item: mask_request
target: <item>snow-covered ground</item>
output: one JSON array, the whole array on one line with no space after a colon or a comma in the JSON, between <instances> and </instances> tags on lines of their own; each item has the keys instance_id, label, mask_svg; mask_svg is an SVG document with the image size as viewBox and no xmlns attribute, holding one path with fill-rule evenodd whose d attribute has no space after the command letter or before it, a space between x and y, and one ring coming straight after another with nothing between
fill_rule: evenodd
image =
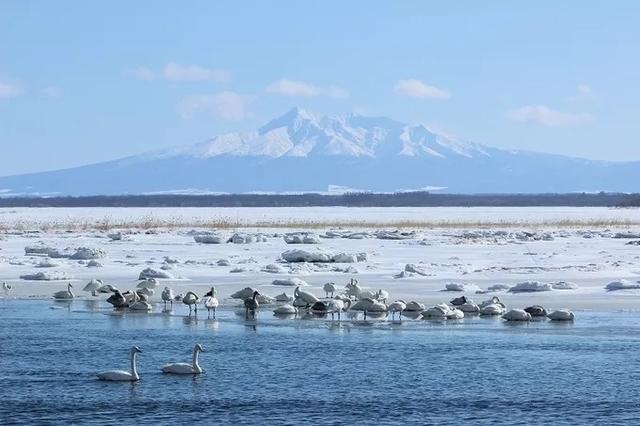
<instances>
[{"instance_id":1,"label":"snow-covered ground","mask_svg":"<svg viewBox=\"0 0 640 426\"><path fill-rule=\"evenodd\" d=\"M181 229L131 230L109 237L110 231L91 229L66 232L62 229L32 232L10 231L0 234L0 280L11 284L11 297L49 297L71 280L77 293L84 297L92 297L80 290L92 278L100 279L123 290L135 288L142 269L150 268L167 273L174 278L162 280L153 299L158 300L161 288L168 285L177 293L193 290L202 295L214 284L222 300L240 288L251 286L270 296L285 292L292 295L293 287L272 286L272 281L298 277L310 285L304 289L323 297L322 285L332 280L341 289L352 277L371 290L386 289L392 300L400 298L431 304L446 301L465 293L443 291L447 283L467 284L467 295L478 301L497 295L510 306L517 307L538 303L554 308L609 310L640 308L640 290L606 291L605 286L611 281L623 279L634 285L640 278L640 236L640 225L611 228L526 225L527 221L534 222L576 220L638 220L639 211L634 209L518 208L340 208L148 209L20 209L0 210L2 223L31 224L50 222L79 221L95 222L107 217L117 220L133 221L151 214L158 218L208 221L212 217L234 218L239 228L219 230L224 241L238 231L250 234L254 237L236 236L235 241L248 243L202 244L193 238L204 230ZM363 221L361 226L332 232L328 229L313 229L307 238L287 238L291 241L315 241L315 244L287 244L284 233L305 230L276 228L242 228L243 223L289 220ZM501 228L462 228L402 229L405 234L393 233L393 228L367 227L367 223L392 223L425 219L468 222L499 221L519 222L523 225ZM495 293L475 294L497 284L515 285L527 280L551 284L564 281L577 284L577 288L531 293L512 293L504 290ZM300 254L340 261L328 263L288 263L282 258L297 259ZM63 280L37 281L19 278L40 272L42 277L59 278ZM36 247L52 255L25 253L25 247ZM98 266L87 266L93 255ZM98 250L77 250L80 246Z\"/></svg>"}]
</instances>

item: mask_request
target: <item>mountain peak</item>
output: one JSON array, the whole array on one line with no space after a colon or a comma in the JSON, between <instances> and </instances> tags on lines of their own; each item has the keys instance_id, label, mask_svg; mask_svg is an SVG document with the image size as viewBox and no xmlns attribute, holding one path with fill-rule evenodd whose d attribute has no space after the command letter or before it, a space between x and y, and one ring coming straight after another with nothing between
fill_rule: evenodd
<instances>
[{"instance_id":1,"label":"mountain peak","mask_svg":"<svg viewBox=\"0 0 640 426\"><path fill-rule=\"evenodd\" d=\"M316 116L312 113L306 110L296 106L289 110L285 114L270 121L258 129L259 134L263 134L271 130L283 127L295 127L304 122L317 122Z\"/></svg>"}]
</instances>

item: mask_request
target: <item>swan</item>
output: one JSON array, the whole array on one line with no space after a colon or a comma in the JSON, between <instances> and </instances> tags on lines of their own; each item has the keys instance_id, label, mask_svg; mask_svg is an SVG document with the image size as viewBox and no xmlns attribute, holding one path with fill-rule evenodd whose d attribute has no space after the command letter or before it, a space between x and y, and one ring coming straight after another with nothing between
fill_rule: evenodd
<instances>
[{"instance_id":1,"label":"swan","mask_svg":"<svg viewBox=\"0 0 640 426\"><path fill-rule=\"evenodd\" d=\"M460 306L468 303L472 303L472 301L468 298L465 296L461 296L451 300L449 303L454 306Z\"/></svg>"},{"instance_id":2,"label":"swan","mask_svg":"<svg viewBox=\"0 0 640 426\"><path fill-rule=\"evenodd\" d=\"M254 291L252 298L248 298L244 300L244 305L246 309L246 319L250 318L249 317L249 312L251 312L253 318L255 319L256 310L257 310L259 306L259 302L256 299L259 294L259 292L258 291Z\"/></svg>"},{"instance_id":3,"label":"swan","mask_svg":"<svg viewBox=\"0 0 640 426\"><path fill-rule=\"evenodd\" d=\"M299 307L305 307L307 308L320 300L317 297L310 293L309 292L301 291L299 285L294 291L294 306Z\"/></svg>"},{"instance_id":4,"label":"swan","mask_svg":"<svg viewBox=\"0 0 640 426\"><path fill-rule=\"evenodd\" d=\"M214 287L211 287L211 289L208 293L207 292L203 298L203 303L206 308L208 312L208 316L210 316L211 310L213 311L213 317L215 318L216 313L216 309L219 304L219 303L218 299L214 296L216 295L216 291Z\"/></svg>"},{"instance_id":5,"label":"swan","mask_svg":"<svg viewBox=\"0 0 640 426\"><path fill-rule=\"evenodd\" d=\"M142 288L135 291L139 295L144 295L148 297L152 297L155 293L156 292L152 289L145 287Z\"/></svg>"},{"instance_id":6,"label":"swan","mask_svg":"<svg viewBox=\"0 0 640 426\"><path fill-rule=\"evenodd\" d=\"M377 300L382 301L383 303L387 303L386 302L389 297L389 293L386 291L381 289L380 288L376 294L376 296Z\"/></svg>"},{"instance_id":7,"label":"swan","mask_svg":"<svg viewBox=\"0 0 640 426\"><path fill-rule=\"evenodd\" d=\"M347 311L351 306L351 300L347 298L346 300L342 299L340 296L336 296L327 302L327 312L332 314L332 320L337 312L338 320L342 319L341 318L341 311Z\"/></svg>"},{"instance_id":8,"label":"swan","mask_svg":"<svg viewBox=\"0 0 640 426\"><path fill-rule=\"evenodd\" d=\"M67 290L58 291L53 294L53 298L55 299L62 300L66 300L73 299L75 296L73 292L71 291L72 287L73 287L71 283L68 283L67 288Z\"/></svg>"},{"instance_id":9,"label":"swan","mask_svg":"<svg viewBox=\"0 0 640 426\"><path fill-rule=\"evenodd\" d=\"M421 312L425 310L425 305L421 303L415 301L411 301L407 303L405 308L404 311L411 312Z\"/></svg>"},{"instance_id":10,"label":"swan","mask_svg":"<svg viewBox=\"0 0 640 426\"><path fill-rule=\"evenodd\" d=\"M506 310L503 304L491 303L480 307L480 314L483 315L491 316L496 315L500 315L504 314Z\"/></svg>"},{"instance_id":11,"label":"swan","mask_svg":"<svg viewBox=\"0 0 640 426\"><path fill-rule=\"evenodd\" d=\"M356 311L364 311L364 318L366 321L367 312L387 312L387 306L383 303L377 300L370 298L359 299L354 305L352 305L350 309Z\"/></svg>"},{"instance_id":12,"label":"swan","mask_svg":"<svg viewBox=\"0 0 640 426\"><path fill-rule=\"evenodd\" d=\"M11 285L6 283L7 282L3 282L2 286L4 292L7 297L12 290L12 286Z\"/></svg>"},{"instance_id":13,"label":"swan","mask_svg":"<svg viewBox=\"0 0 640 426\"><path fill-rule=\"evenodd\" d=\"M533 317L546 317L548 313L546 309L543 307L539 305L534 305L523 309Z\"/></svg>"},{"instance_id":14,"label":"swan","mask_svg":"<svg viewBox=\"0 0 640 426\"><path fill-rule=\"evenodd\" d=\"M150 289L154 289L158 287L158 280L154 278L149 278L145 280L140 282L137 286L138 289L143 289L145 288Z\"/></svg>"},{"instance_id":15,"label":"swan","mask_svg":"<svg viewBox=\"0 0 640 426\"><path fill-rule=\"evenodd\" d=\"M176 295L175 296L173 299L174 301L181 302L183 300L184 296L184 294L182 293L180 293Z\"/></svg>"},{"instance_id":16,"label":"swan","mask_svg":"<svg viewBox=\"0 0 640 426\"><path fill-rule=\"evenodd\" d=\"M195 308L195 312L197 315L197 304L199 300L199 297L193 292L190 291L186 293L182 299L182 303L188 306L189 306L189 314L191 314L193 305Z\"/></svg>"},{"instance_id":17,"label":"swan","mask_svg":"<svg viewBox=\"0 0 640 426\"><path fill-rule=\"evenodd\" d=\"M347 296L356 298L357 299L360 295L362 291L362 289L358 284L358 280L352 278L349 283L345 286Z\"/></svg>"},{"instance_id":18,"label":"swan","mask_svg":"<svg viewBox=\"0 0 640 426\"><path fill-rule=\"evenodd\" d=\"M91 295L95 297L97 295L96 291L103 285L103 281L99 279L92 279L86 284L82 290L86 292L91 292Z\"/></svg>"},{"instance_id":19,"label":"swan","mask_svg":"<svg viewBox=\"0 0 640 426\"><path fill-rule=\"evenodd\" d=\"M464 317L464 313L460 310L456 308L450 308L447 304L442 303L429 308L425 310L422 314L423 318L449 319L461 319Z\"/></svg>"},{"instance_id":20,"label":"swan","mask_svg":"<svg viewBox=\"0 0 640 426\"><path fill-rule=\"evenodd\" d=\"M336 290L336 288L335 283L331 282L324 284L323 288L326 297L333 297Z\"/></svg>"},{"instance_id":21,"label":"swan","mask_svg":"<svg viewBox=\"0 0 640 426\"><path fill-rule=\"evenodd\" d=\"M106 285L101 285L97 290L98 293L113 293L118 290L117 289L117 288L109 284L104 284Z\"/></svg>"},{"instance_id":22,"label":"swan","mask_svg":"<svg viewBox=\"0 0 640 426\"><path fill-rule=\"evenodd\" d=\"M98 380L115 381L139 381L139 376L136 367L136 362L137 354L142 352L141 349L136 346L133 346L130 351L131 372L127 372L122 370L114 370L97 373Z\"/></svg>"},{"instance_id":23,"label":"swan","mask_svg":"<svg viewBox=\"0 0 640 426\"><path fill-rule=\"evenodd\" d=\"M552 312L547 315L547 316L550 320L561 321L572 321L576 318L573 312L567 309L561 309Z\"/></svg>"},{"instance_id":24,"label":"swan","mask_svg":"<svg viewBox=\"0 0 640 426\"><path fill-rule=\"evenodd\" d=\"M531 314L521 309L513 309L508 312L502 316L502 318L508 321L530 321L532 318Z\"/></svg>"},{"instance_id":25,"label":"swan","mask_svg":"<svg viewBox=\"0 0 640 426\"><path fill-rule=\"evenodd\" d=\"M173 363L167 364L162 367L162 372L170 374L198 374L202 373L202 369L198 362L199 352L205 352L201 344L197 343L194 347L192 360L192 364L186 363Z\"/></svg>"},{"instance_id":26,"label":"swan","mask_svg":"<svg viewBox=\"0 0 640 426\"><path fill-rule=\"evenodd\" d=\"M286 292L283 292L283 293L276 296L275 297L275 301L280 302L285 302L290 303L288 302L293 302L294 299L286 294Z\"/></svg>"},{"instance_id":27,"label":"swan","mask_svg":"<svg viewBox=\"0 0 640 426\"><path fill-rule=\"evenodd\" d=\"M490 305L497 305L501 306L505 311L506 309L506 305L501 301L499 297L495 296L491 297L493 298L481 302L480 307L481 309Z\"/></svg>"},{"instance_id":28,"label":"swan","mask_svg":"<svg viewBox=\"0 0 640 426\"><path fill-rule=\"evenodd\" d=\"M111 304L114 308L121 308L128 307L128 302L125 297L121 294L119 290L116 290L114 294L109 297L106 301Z\"/></svg>"},{"instance_id":29,"label":"swan","mask_svg":"<svg viewBox=\"0 0 640 426\"><path fill-rule=\"evenodd\" d=\"M322 315L327 314L328 310L328 304L323 301L318 301L313 304L310 308L311 313L319 315Z\"/></svg>"},{"instance_id":30,"label":"swan","mask_svg":"<svg viewBox=\"0 0 640 426\"><path fill-rule=\"evenodd\" d=\"M129 309L136 311L152 311L152 305L147 301L146 297L134 291L134 297L133 302L129 304Z\"/></svg>"},{"instance_id":31,"label":"swan","mask_svg":"<svg viewBox=\"0 0 640 426\"><path fill-rule=\"evenodd\" d=\"M402 311L406 309L407 305L405 301L400 299L393 302L388 306L388 310L392 315L392 320L397 312L398 313L401 320L402 316Z\"/></svg>"},{"instance_id":32,"label":"swan","mask_svg":"<svg viewBox=\"0 0 640 426\"><path fill-rule=\"evenodd\" d=\"M166 308L167 301L168 302L170 302L172 308L174 298L174 294L170 288L165 286L161 294L161 297L164 303L164 307Z\"/></svg>"},{"instance_id":33,"label":"swan","mask_svg":"<svg viewBox=\"0 0 640 426\"><path fill-rule=\"evenodd\" d=\"M275 315L293 315L297 314L297 309L293 306L289 304L284 304L274 309L274 311L273 311Z\"/></svg>"},{"instance_id":34,"label":"swan","mask_svg":"<svg viewBox=\"0 0 640 426\"><path fill-rule=\"evenodd\" d=\"M479 313L481 308L470 299L467 299L467 302L461 305L456 306L457 308L458 309L465 313L474 314Z\"/></svg>"}]
</instances>

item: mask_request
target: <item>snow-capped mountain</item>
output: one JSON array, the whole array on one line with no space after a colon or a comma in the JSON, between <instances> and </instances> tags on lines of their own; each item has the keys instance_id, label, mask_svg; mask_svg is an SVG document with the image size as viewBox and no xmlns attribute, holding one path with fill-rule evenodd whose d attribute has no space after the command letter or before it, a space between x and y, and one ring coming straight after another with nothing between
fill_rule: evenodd
<instances>
[{"instance_id":1,"label":"snow-capped mountain","mask_svg":"<svg viewBox=\"0 0 640 426\"><path fill-rule=\"evenodd\" d=\"M422 125L408 125L386 118L357 115L319 117L305 110L295 108L252 132L224 134L194 145L138 155L108 162L57 171L16 176L0 177L0 192L7 194L53 194L76 195L166 192L273 192L306 191L323 192L333 186L375 191L393 191L440 187L449 192L483 193L498 192L546 192L607 191L637 192L640 188L640 162L619 163L587 160L547 154L499 149L475 143L456 140L433 131Z\"/></svg>"}]
</instances>

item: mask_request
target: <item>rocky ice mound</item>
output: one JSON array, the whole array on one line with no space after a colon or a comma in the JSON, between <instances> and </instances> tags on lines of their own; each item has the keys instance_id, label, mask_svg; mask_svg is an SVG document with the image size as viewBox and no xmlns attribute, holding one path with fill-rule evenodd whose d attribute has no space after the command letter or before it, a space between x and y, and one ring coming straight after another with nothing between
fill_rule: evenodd
<instances>
[{"instance_id":1,"label":"rocky ice mound","mask_svg":"<svg viewBox=\"0 0 640 426\"><path fill-rule=\"evenodd\" d=\"M107 253L103 249L95 248L83 247L79 247L70 257L71 259L78 260L87 260L98 259L106 257Z\"/></svg>"},{"instance_id":2,"label":"rocky ice mound","mask_svg":"<svg viewBox=\"0 0 640 426\"><path fill-rule=\"evenodd\" d=\"M292 233L290 234L285 234L283 238L287 244L320 244L320 238L318 235L310 233Z\"/></svg>"},{"instance_id":3,"label":"rocky ice mound","mask_svg":"<svg viewBox=\"0 0 640 426\"><path fill-rule=\"evenodd\" d=\"M466 291L475 291L479 290L478 286L473 284L457 283L455 282L445 283L445 291L465 292Z\"/></svg>"},{"instance_id":4,"label":"rocky ice mound","mask_svg":"<svg viewBox=\"0 0 640 426\"><path fill-rule=\"evenodd\" d=\"M536 281L530 281L526 282L522 282L517 284L509 289L509 292L515 293L528 292L537 292L550 291L553 289L552 285L548 283L544 283Z\"/></svg>"},{"instance_id":5,"label":"rocky ice mound","mask_svg":"<svg viewBox=\"0 0 640 426\"><path fill-rule=\"evenodd\" d=\"M205 244L223 244L226 240L224 236L216 233L201 233L193 236L195 242Z\"/></svg>"},{"instance_id":6,"label":"rocky ice mound","mask_svg":"<svg viewBox=\"0 0 640 426\"><path fill-rule=\"evenodd\" d=\"M334 253L330 251L317 247L313 249L297 249L285 251L281 256L286 262L295 263L295 262L326 263L334 262L337 263L354 263L362 261L366 261L367 257L366 253L349 254L345 253Z\"/></svg>"},{"instance_id":7,"label":"rocky ice mound","mask_svg":"<svg viewBox=\"0 0 640 426\"><path fill-rule=\"evenodd\" d=\"M297 278L288 278L284 279L277 279L272 281L272 285L277 286L289 286L293 287L302 286L308 286L307 282L301 279Z\"/></svg>"},{"instance_id":8,"label":"rocky ice mound","mask_svg":"<svg viewBox=\"0 0 640 426\"><path fill-rule=\"evenodd\" d=\"M153 278L156 279L174 279L174 276L168 272L163 270L157 270L149 267L140 272L138 280L145 280Z\"/></svg>"},{"instance_id":9,"label":"rocky ice mound","mask_svg":"<svg viewBox=\"0 0 640 426\"><path fill-rule=\"evenodd\" d=\"M235 233L229 238L228 242L236 244L249 244L259 242L267 242L267 237L262 234L258 234Z\"/></svg>"},{"instance_id":10,"label":"rocky ice mound","mask_svg":"<svg viewBox=\"0 0 640 426\"><path fill-rule=\"evenodd\" d=\"M20 276L21 279L31 281L55 281L66 280L71 279L71 276L64 272L60 271L48 271L46 272L39 272L31 274L25 274Z\"/></svg>"},{"instance_id":11,"label":"rocky ice mound","mask_svg":"<svg viewBox=\"0 0 640 426\"><path fill-rule=\"evenodd\" d=\"M560 282L555 282L551 284L553 289L556 290L571 290L578 289L579 287L576 283L563 281L558 281Z\"/></svg>"},{"instance_id":12,"label":"rocky ice mound","mask_svg":"<svg viewBox=\"0 0 640 426\"><path fill-rule=\"evenodd\" d=\"M607 284L605 288L608 291L626 290L635 289L640 289L640 282L635 282L635 283L625 279L614 281Z\"/></svg>"}]
</instances>

